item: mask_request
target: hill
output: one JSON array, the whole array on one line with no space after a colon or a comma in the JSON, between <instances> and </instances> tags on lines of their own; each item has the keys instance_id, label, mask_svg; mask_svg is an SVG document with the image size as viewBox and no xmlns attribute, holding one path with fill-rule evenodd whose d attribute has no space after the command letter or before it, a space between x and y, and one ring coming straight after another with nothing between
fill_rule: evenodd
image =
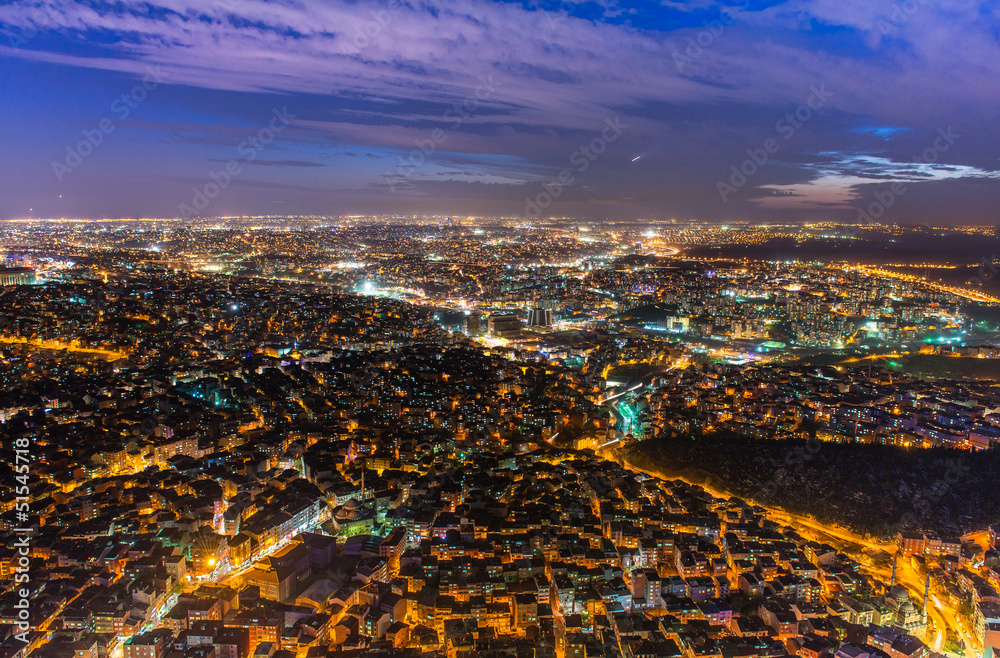
<instances>
[{"instance_id":1,"label":"hill","mask_svg":"<svg viewBox=\"0 0 1000 658\"><path fill-rule=\"evenodd\" d=\"M890 539L898 530L926 530L946 536L959 534L1000 522L1000 487L996 487L996 474L1000 472L1000 449L974 453L944 449L906 449L889 446L827 443L797 440L775 441L713 436L702 438L658 438L634 444L623 449L625 459L662 473L712 487L761 504L812 516L823 523L838 524L864 535Z\"/></svg>"}]
</instances>

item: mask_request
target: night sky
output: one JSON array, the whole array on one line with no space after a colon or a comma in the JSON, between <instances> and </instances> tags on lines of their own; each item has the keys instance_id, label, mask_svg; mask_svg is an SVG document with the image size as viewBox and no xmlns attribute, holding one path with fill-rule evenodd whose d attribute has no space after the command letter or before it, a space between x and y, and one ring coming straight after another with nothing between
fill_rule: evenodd
<instances>
[{"instance_id":1,"label":"night sky","mask_svg":"<svg viewBox=\"0 0 1000 658\"><path fill-rule=\"evenodd\" d=\"M994 0L853 0L594 2L160 0L99 2L13 1L0 6L0 218L176 217L182 215L412 213L763 221L879 219L890 222L996 223L1000 216L1000 4Z\"/></svg>"}]
</instances>

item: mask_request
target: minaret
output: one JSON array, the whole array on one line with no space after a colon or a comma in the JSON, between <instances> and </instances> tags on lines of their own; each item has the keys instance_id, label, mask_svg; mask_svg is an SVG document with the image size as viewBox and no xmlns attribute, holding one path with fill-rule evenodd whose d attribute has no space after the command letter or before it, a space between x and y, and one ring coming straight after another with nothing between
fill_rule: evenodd
<instances>
[{"instance_id":1,"label":"minaret","mask_svg":"<svg viewBox=\"0 0 1000 658\"><path fill-rule=\"evenodd\" d=\"M929 596L930 578L930 572L928 571L925 582L925 586L923 612L923 621L926 626L928 615Z\"/></svg>"},{"instance_id":2,"label":"minaret","mask_svg":"<svg viewBox=\"0 0 1000 658\"><path fill-rule=\"evenodd\" d=\"M891 587L895 586L896 582L896 572L897 568L898 552L894 554L892 572L890 586Z\"/></svg>"}]
</instances>

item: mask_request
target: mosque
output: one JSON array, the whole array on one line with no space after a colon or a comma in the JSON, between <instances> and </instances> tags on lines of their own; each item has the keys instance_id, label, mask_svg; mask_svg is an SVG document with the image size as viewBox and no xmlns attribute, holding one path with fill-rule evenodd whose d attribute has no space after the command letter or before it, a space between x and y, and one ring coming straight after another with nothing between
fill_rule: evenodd
<instances>
[{"instance_id":1,"label":"mosque","mask_svg":"<svg viewBox=\"0 0 1000 658\"><path fill-rule=\"evenodd\" d=\"M903 587L894 584L883 598L883 602L894 614L894 625L902 628L912 634L919 634L925 630L927 623L926 614L912 602L908 593Z\"/></svg>"},{"instance_id":2,"label":"mosque","mask_svg":"<svg viewBox=\"0 0 1000 658\"><path fill-rule=\"evenodd\" d=\"M376 512L366 506L356 499L351 498L345 504L334 510L334 522L338 536L347 537L363 534L371 534L375 526Z\"/></svg>"},{"instance_id":3,"label":"mosque","mask_svg":"<svg viewBox=\"0 0 1000 658\"><path fill-rule=\"evenodd\" d=\"M906 589L896 583L896 576L898 553L894 557L893 562L891 586L883 598L883 602L894 614L893 624L912 634L918 634L924 631L927 625L927 617L926 608L929 596L929 573L925 584L924 603L923 609L919 608L912 602Z\"/></svg>"}]
</instances>

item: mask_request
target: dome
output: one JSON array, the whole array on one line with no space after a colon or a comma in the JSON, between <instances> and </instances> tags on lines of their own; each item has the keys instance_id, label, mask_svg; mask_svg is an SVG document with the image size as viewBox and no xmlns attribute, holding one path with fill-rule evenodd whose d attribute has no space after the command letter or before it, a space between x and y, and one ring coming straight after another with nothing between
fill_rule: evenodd
<instances>
[{"instance_id":1,"label":"dome","mask_svg":"<svg viewBox=\"0 0 1000 658\"><path fill-rule=\"evenodd\" d=\"M894 599L900 602L908 601L909 596L905 589L900 586L893 586L889 591L889 596Z\"/></svg>"},{"instance_id":2,"label":"dome","mask_svg":"<svg viewBox=\"0 0 1000 658\"><path fill-rule=\"evenodd\" d=\"M912 602L907 601L900 606L900 611L906 615L916 614L916 609Z\"/></svg>"},{"instance_id":3,"label":"dome","mask_svg":"<svg viewBox=\"0 0 1000 658\"><path fill-rule=\"evenodd\" d=\"M354 520L359 518L363 515L364 509L361 503L355 499L350 499L339 509L335 512L335 519L339 521L350 520Z\"/></svg>"}]
</instances>

